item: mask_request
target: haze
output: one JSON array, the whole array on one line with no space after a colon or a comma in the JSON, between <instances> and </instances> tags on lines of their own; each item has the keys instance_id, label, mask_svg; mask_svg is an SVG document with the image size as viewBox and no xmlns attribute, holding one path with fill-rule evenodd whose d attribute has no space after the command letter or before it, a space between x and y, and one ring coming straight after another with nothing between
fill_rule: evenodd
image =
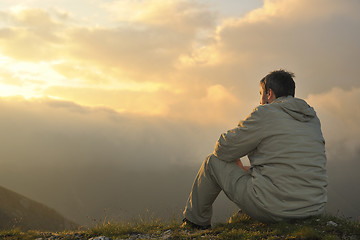
<instances>
[{"instance_id":1,"label":"haze","mask_svg":"<svg viewBox=\"0 0 360 240\"><path fill-rule=\"evenodd\" d=\"M329 198L328 211L357 219L360 214L360 192L356 190L359 182L360 132L360 46L360 2L355 0L284 0L246 1L178 0L164 2L159 0L91 0L87 1L3 0L0 5L0 185L48 205L78 223L87 224L94 218L100 219L107 215L116 219L127 220L149 211L156 217L170 218L181 213L197 170L206 155L212 152L215 142L222 132L233 127L259 104L259 80L270 71L281 68L293 71L296 76L296 96L306 99L316 110L321 121L327 149L329 177ZM235 209L224 197L218 201L215 219L221 221Z\"/></svg>"}]
</instances>

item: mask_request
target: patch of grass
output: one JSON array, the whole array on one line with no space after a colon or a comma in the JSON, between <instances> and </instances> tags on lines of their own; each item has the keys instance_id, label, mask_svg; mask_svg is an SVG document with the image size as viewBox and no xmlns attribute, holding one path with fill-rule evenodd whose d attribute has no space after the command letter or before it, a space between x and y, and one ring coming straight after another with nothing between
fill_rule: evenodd
<instances>
[{"instance_id":1,"label":"patch of grass","mask_svg":"<svg viewBox=\"0 0 360 240\"><path fill-rule=\"evenodd\" d=\"M228 224L220 224L212 230L215 233L222 239L310 239L325 239L329 240L338 239L360 239L360 224L343 218L331 216L314 217L302 220L269 224L265 224L254 220L244 214L239 215L235 215L231 217Z\"/></svg>"},{"instance_id":2,"label":"patch of grass","mask_svg":"<svg viewBox=\"0 0 360 240\"><path fill-rule=\"evenodd\" d=\"M327 240L350 239L360 239L360 224L348 220L344 218L331 216L316 217L289 222L283 222L271 224L266 224L252 219L248 216L244 214L238 214L230 218L229 223L219 224L208 230L192 230L179 228L181 223L174 220L169 223L150 218L150 219L139 218L127 223L122 223L106 220L91 227L76 231L67 231L56 233L32 231L23 232L19 229L6 230L0 231L0 239L8 240L33 239L40 238L47 239L52 237L54 239L66 239L71 240L88 239L92 237L103 236L111 237L112 239L127 238L136 238L144 239L148 238L159 239L163 239L166 235L170 239L274 239L282 239L286 240L293 239L320 239Z\"/></svg>"},{"instance_id":3,"label":"patch of grass","mask_svg":"<svg viewBox=\"0 0 360 240\"><path fill-rule=\"evenodd\" d=\"M0 239L5 240L32 240L36 238L39 234L39 232L35 231L30 231L24 232L19 228L13 228L15 229L7 230L1 230L0 233Z\"/></svg>"},{"instance_id":4,"label":"patch of grass","mask_svg":"<svg viewBox=\"0 0 360 240\"><path fill-rule=\"evenodd\" d=\"M302 227L295 232L294 233L294 237L300 239L311 239L316 240L321 239L321 234L313 228L307 226L303 226L305 227Z\"/></svg>"},{"instance_id":5,"label":"patch of grass","mask_svg":"<svg viewBox=\"0 0 360 240\"><path fill-rule=\"evenodd\" d=\"M138 222L124 223L120 223L109 221L108 222L92 227L85 231L88 236L109 236L113 237L122 238L127 237L131 235L142 234L154 234L162 231L165 229L165 225L160 222L161 221L156 222L144 223Z\"/></svg>"}]
</instances>

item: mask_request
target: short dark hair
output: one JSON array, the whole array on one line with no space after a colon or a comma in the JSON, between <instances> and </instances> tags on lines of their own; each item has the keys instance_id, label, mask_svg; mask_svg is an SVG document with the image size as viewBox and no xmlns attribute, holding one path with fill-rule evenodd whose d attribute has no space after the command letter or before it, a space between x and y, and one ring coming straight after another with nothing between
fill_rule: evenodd
<instances>
[{"instance_id":1,"label":"short dark hair","mask_svg":"<svg viewBox=\"0 0 360 240\"><path fill-rule=\"evenodd\" d=\"M260 83L266 92L268 92L271 88L275 94L276 98L284 96L289 96L289 95L294 97L295 93L295 83L293 79L295 77L294 73L290 72L281 69L279 70L273 71L271 72L262 79L261 79Z\"/></svg>"}]
</instances>

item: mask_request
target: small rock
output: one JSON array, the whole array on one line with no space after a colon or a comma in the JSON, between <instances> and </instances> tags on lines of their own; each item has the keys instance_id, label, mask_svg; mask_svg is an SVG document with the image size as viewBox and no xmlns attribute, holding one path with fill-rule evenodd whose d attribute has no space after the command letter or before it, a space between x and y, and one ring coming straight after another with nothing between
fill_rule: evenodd
<instances>
[{"instance_id":1,"label":"small rock","mask_svg":"<svg viewBox=\"0 0 360 240\"><path fill-rule=\"evenodd\" d=\"M327 224L327 226L332 226L337 227L338 225L338 224L332 221L328 221Z\"/></svg>"},{"instance_id":2,"label":"small rock","mask_svg":"<svg viewBox=\"0 0 360 240\"><path fill-rule=\"evenodd\" d=\"M111 238L103 236L99 236L99 237L90 238L89 240L113 240Z\"/></svg>"},{"instance_id":3,"label":"small rock","mask_svg":"<svg viewBox=\"0 0 360 240\"><path fill-rule=\"evenodd\" d=\"M161 237L163 239L167 239L171 238L172 230L168 230L164 232Z\"/></svg>"}]
</instances>

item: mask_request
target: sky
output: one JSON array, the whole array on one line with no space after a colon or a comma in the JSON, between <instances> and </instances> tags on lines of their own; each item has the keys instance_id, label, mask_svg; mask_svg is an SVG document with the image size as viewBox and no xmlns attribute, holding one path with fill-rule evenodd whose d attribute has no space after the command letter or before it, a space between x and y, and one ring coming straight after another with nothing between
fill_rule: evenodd
<instances>
[{"instance_id":1,"label":"sky","mask_svg":"<svg viewBox=\"0 0 360 240\"><path fill-rule=\"evenodd\" d=\"M304 99L315 108L322 123L322 129L326 142L329 176L329 209L334 212L338 210L348 216L356 217L360 215L360 196L352 192L360 178L354 169L359 169L360 147L359 135L360 107L360 46L360 2L356 0L274 0L254 1L176 0L170 1L148 0L1 0L0 5L0 158L0 184L46 204L72 219L84 223L88 217L101 217L107 207L117 216L133 216L137 210L152 209L156 212L181 212L197 169L207 154L212 152L215 142L222 132L233 127L259 104L259 80L272 70L285 69L295 73L296 96Z\"/></svg>"}]
</instances>

